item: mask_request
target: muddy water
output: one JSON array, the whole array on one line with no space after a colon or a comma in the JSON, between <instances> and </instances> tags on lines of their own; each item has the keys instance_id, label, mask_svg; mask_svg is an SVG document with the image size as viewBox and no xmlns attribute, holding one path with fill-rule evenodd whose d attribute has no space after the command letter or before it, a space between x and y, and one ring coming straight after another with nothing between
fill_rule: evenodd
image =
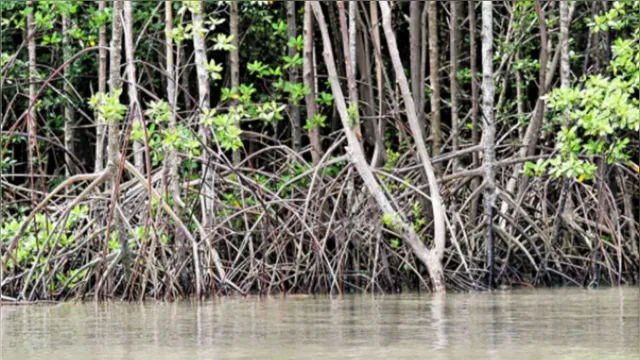
<instances>
[{"instance_id":1,"label":"muddy water","mask_svg":"<svg viewBox=\"0 0 640 360\"><path fill-rule=\"evenodd\" d=\"M1 359L324 359L553 359L640 359L640 291L636 288L585 291L576 289L521 291L472 294L377 296L352 296L339 299L318 298L300 299L223 299L205 303L85 304L70 304L54 307L2 307L1 312Z\"/></svg>"}]
</instances>

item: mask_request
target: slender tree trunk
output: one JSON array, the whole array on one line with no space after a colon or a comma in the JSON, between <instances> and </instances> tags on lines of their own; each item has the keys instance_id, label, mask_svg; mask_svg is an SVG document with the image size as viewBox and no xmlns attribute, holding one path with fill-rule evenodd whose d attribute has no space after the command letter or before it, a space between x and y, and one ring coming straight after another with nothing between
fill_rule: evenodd
<instances>
[{"instance_id":1,"label":"slender tree trunk","mask_svg":"<svg viewBox=\"0 0 640 360\"><path fill-rule=\"evenodd\" d=\"M352 128L361 146L363 146L363 142L359 120L359 107L357 85L355 75L355 70L354 58L352 58L352 53L355 53L355 43L351 44L351 39L349 35L350 29L348 28L344 5L344 1L337 1L338 15L342 38L343 48L345 56L345 69L347 76L347 80L349 96L349 103L348 108L349 122L348 126ZM346 204L356 204L354 197L355 193L355 177L349 177L346 189ZM356 212L353 206L349 206L348 215Z\"/></svg>"},{"instance_id":2,"label":"slender tree trunk","mask_svg":"<svg viewBox=\"0 0 640 360\"><path fill-rule=\"evenodd\" d=\"M604 52L604 61L603 67L606 68L611 60L612 38L612 34L611 27L607 27L604 35L605 39ZM603 11L605 13L609 12L609 1L601 0Z\"/></svg>"},{"instance_id":3,"label":"slender tree trunk","mask_svg":"<svg viewBox=\"0 0 640 360\"><path fill-rule=\"evenodd\" d=\"M141 113L140 104L138 96L137 83L135 64L135 56L133 46L133 6L131 0L127 0L124 4L125 46L125 54L127 63L126 67L128 82L127 86L130 105L130 110L134 124L139 124L140 129L145 129L141 119ZM134 166L142 173L144 173L144 146L141 140L134 140Z\"/></svg>"},{"instance_id":4,"label":"slender tree trunk","mask_svg":"<svg viewBox=\"0 0 640 360\"><path fill-rule=\"evenodd\" d=\"M71 79L71 69L68 65L64 70L64 78L63 92L68 99L64 107L64 117L65 121L64 126L64 141L67 152L65 152L65 173L68 178L72 174L72 165L71 155L75 155L74 136L75 125L73 108L70 103L72 92L70 83ZM68 60L71 56L70 51L70 46L68 33L69 27L69 18L67 14L62 15L63 55L63 62Z\"/></svg>"},{"instance_id":5,"label":"slender tree trunk","mask_svg":"<svg viewBox=\"0 0 640 360\"><path fill-rule=\"evenodd\" d=\"M358 46L357 35L358 31L357 26L357 13L358 1L348 1L349 6L348 11L348 20L349 18L348 29L349 57L351 71L353 78L351 83L349 83L349 93L352 98L351 102L357 111L356 116L356 132L359 133L362 139L362 129L360 116L361 116L361 105L358 90L357 74L358 64L358 60L357 53L362 52L362 48L358 51Z\"/></svg>"},{"instance_id":6,"label":"slender tree trunk","mask_svg":"<svg viewBox=\"0 0 640 360\"><path fill-rule=\"evenodd\" d=\"M382 69L380 62L381 49L379 23L378 8L377 1L369 0L371 25L373 29L372 36L375 66L377 95L377 109L378 119L375 124L376 127L375 132L376 141L374 149L374 153L371 164L372 167L377 167L380 163L384 163L386 160L386 153L384 140L386 121L383 115L384 111L384 95Z\"/></svg>"},{"instance_id":7,"label":"slender tree trunk","mask_svg":"<svg viewBox=\"0 0 640 360\"><path fill-rule=\"evenodd\" d=\"M122 82L120 70L121 62L122 40L122 20L123 0L113 0L112 15L112 34L110 48L109 73L109 87L111 95L113 95L122 88ZM108 124L108 165L113 169L117 169L120 162L119 138L120 134L120 122L113 121Z\"/></svg>"},{"instance_id":8,"label":"slender tree trunk","mask_svg":"<svg viewBox=\"0 0 640 360\"><path fill-rule=\"evenodd\" d=\"M313 0L312 5L321 33L324 45L324 56L337 109L343 124L349 146L348 151L351 160L371 194L375 199L383 212L391 221L390 226L402 230L405 240L409 244L416 255L428 268L436 291L444 291L444 277L441 265L438 260L437 251L429 251L420 240L409 224L402 220L389 201L366 162L362 148L350 124L349 115L337 74L329 33L319 2ZM404 77L408 97L413 105L408 88L408 83ZM390 23L389 7L386 3L387 18ZM417 125L417 120L415 116L415 107L412 121Z\"/></svg>"},{"instance_id":9,"label":"slender tree trunk","mask_svg":"<svg viewBox=\"0 0 640 360\"><path fill-rule=\"evenodd\" d=\"M496 132L493 112L495 92L493 74L493 3L490 1L482 1L482 63L483 69L482 73L483 115L483 142L484 150L483 165L485 186L484 191L484 206L486 221L486 236L487 256L488 278L488 286L493 289L493 269L494 265L493 252L493 208L496 197L496 190L494 169L495 163L495 132Z\"/></svg>"},{"instance_id":10,"label":"slender tree trunk","mask_svg":"<svg viewBox=\"0 0 640 360\"><path fill-rule=\"evenodd\" d=\"M473 145L479 144L479 133L478 116L479 108L478 104L479 94L477 74L478 73L477 62L477 57L476 32L477 26L474 0L469 0L468 4L469 20L470 44L470 61L471 83L471 110L472 132L472 141ZM479 156L474 151L473 161L476 168L479 164Z\"/></svg>"},{"instance_id":11,"label":"slender tree trunk","mask_svg":"<svg viewBox=\"0 0 640 360\"><path fill-rule=\"evenodd\" d=\"M122 80L120 70L121 62L122 40L123 26L122 21L123 13L123 0L114 0L112 8L112 35L110 47L109 89L112 96L118 93L122 88ZM115 198L112 198L110 206L113 207L117 205L118 197L117 187L118 188L117 178L121 155L119 144L121 123L117 121L110 121L108 125L108 141L107 150L108 154L107 165L107 170L110 174L112 193ZM123 230L122 222L118 211L113 211L112 227L118 234L118 240L120 244L121 258L126 264L128 257L128 242ZM98 285L95 294L97 300L100 296L102 280Z\"/></svg>"},{"instance_id":12,"label":"slender tree trunk","mask_svg":"<svg viewBox=\"0 0 640 360\"><path fill-rule=\"evenodd\" d=\"M429 58L428 52L429 48L428 21L428 17L429 7L425 1L421 14L421 59L420 70L421 74L420 77L423 83L423 93L425 85L424 82L427 77L428 66L427 62ZM432 118L430 114L425 117L424 113L424 109L426 105L426 94L422 99L423 114L423 118L419 119L424 123L425 129L425 138L428 137L429 132L426 131L427 127L427 120Z\"/></svg>"},{"instance_id":13,"label":"slender tree trunk","mask_svg":"<svg viewBox=\"0 0 640 360\"><path fill-rule=\"evenodd\" d=\"M191 57L186 46L182 45L178 45L178 51L177 53L181 51L185 53L182 56L177 58L176 66L176 81L180 81L182 89L190 89L190 83L189 79L191 71L190 67L188 62ZM186 109L192 109L194 105L192 103L192 97L189 91L182 91L183 95L184 105Z\"/></svg>"},{"instance_id":14,"label":"slender tree trunk","mask_svg":"<svg viewBox=\"0 0 640 360\"><path fill-rule=\"evenodd\" d=\"M104 24L99 27L99 47L100 45L98 60L99 64L98 83L98 92L102 93L106 93L107 89L106 85L107 79L107 52L106 27ZM104 155L105 129L105 125L98 122L96 122L96 146L95 155L94 172L100 172L103 170L105 162ZM103 11L106 6L106 0L101 0L99 3L99 10Z\"/></svg>"},{"instance_id":15,"label":"slender tree trunk","mask_svg":"<svg viewBox=\"0 0 640 360\"><path fill-rule=\"evenodd\" d=\"M417 112L411 94L407 79L404 72L395 36L391 24L391 13L387 1L379 1L381 7L384 31L397 80L403 97L410 126L418 150L418 154L421 161L428 180L430 191L434 223L434 248L429 252L429 256L424 260L434 284L434 289L439 292L445 290L444 275L441 262L444 254L444 249L446 237L445 218L445 207L441 199L435 172L422 135L419 122L417 118Z\"/></svg>"},{"instance_id":16,"label":"slender tree trunk","mask_svg":"<svg viewBox=\"0 0 640 360\"><path fill-rule=\"evenodd\" d=\"M210 95L209 76L205 67L207 63L205 36L203 31L194 31L193 40L198 86L199 106L204 112L210 109ZM205 164L202 169L202 176L204 181L203 186L204 187L202 200L203 214L202 224L206 229L213 215L213 186L210 169L206 169L210 164ZM194 29L200 29L205 26L202 14L202 10L199 6L192 14L192 24ZM208 144L211 138L208 130L204 125L200 125L199 134L203 141Z\"/></svg>"},{"instance_id":17,"label":"slender tree trunk","mask_svg":"<svg viewBox=\"0 0 640 360\"><path fill-rule=\"evenodd\" d=\"M361 50L356 53L356 65L361 76L361 80L359 84L360 93L359 93L361 108L365 119L362 123L364 134L364 139L369 146L375 148L376 144L376 136L375 105L373 90L372 69L370 60L371 48L369 38L367 35L366 27L362 25L362 30L357 37L358 48Z\"/></svg>"},{"instance_id":18,"label":"slender tree trunk","mask_svg":"<svg viewBox=\"0 0 640 360\"><path fill-rule=\"evenodd\" d=\"M546 25L544 12L540 0L535 0L534 4L539 25L540 37L540 48L539 63L540 65L538 85L539 87L538 98L533 117L525 133L523 141L524 146L520 153L520 157L530 156L534 155L536 145L539 138L544 136L541 132L542 124L546 110L547 79L548 59L549 57ZM507 184L507 192L512 193L516 187L515 176ZM525 188L528 180L524 179L516 197L518 197ZM501 213L506 213L508 204L503 203L501 209ZM519 166L517 166L515 173L519 172ZM501 227L504 227L505 223L501 222Z\"/></svg>"},{"instance_id":19,"label":"slender tree trunk","mask_svg":"<svg viewBox=\"0 0 640 360\"><path fill-rule=\"evenodd\" d=\"M540 30L540 56L539 61L540 65L539 82L539 97L534 110L534 115L525 132L522 142L523 146L517 155L522 158L532 155L540 135L540 130L544 113L544 107L545 105L544 96L547 90L547 85L551 83L552 75L555 71L555 60L552 64L549 73L547 73L548 53L546 28L544 18L544 14L540 2L536 0L534 4L536 9ZM512 174L507 183L506 192L513 195L516 191L518 183L518 178L522 168L522 164L517 164L513 169ZM510 206L504 201L501 206L501 213L505 214ZM570 21L577 2L573 2L569 11L569 21ZM504 229L507 223L503 219L500 224L500 228ZM588 56L585 60L585 71L587 68ZM523 191L526 186L521 186L518 192ZM520 185L526 185L526 181L522 181ZM590 41L587 42L587 49L590 45ZM595 10L591 15L595 15Z\"/></svg>"},{"instance_id":20,"label":"slender tree trunk","mask_svg":"<svg viewBox=\"0 0 640 360\"><path fill-rule=\"evenodd\" d=\"M450 0L450 70L450 82L451 104L451 117L452 139L452 151L458 151L458 131L459 125L458 110L458 85L456 75L457 71L458 51L458 9L459 0ZM457 159L454 159L454 168L457 168Z\"/></svg>"},{"instance_id":21,"label":"slender tree trunk","mask_svg":"<svg viewBox=\"0 0 640 360\"><path fill-rule=\"evenodd\" d=\"M239 41L240 37L239 28L239 1L232 1L230 4L230 35L232 38L232 44L235 48L230 51L231 82L231 87L237 89L240 87L239 69L240 65L239 58ZM236 164L240 163L241 159L241 150L239 149L232 152L233 163Z\"/></svg>"},{"instance_id":22,"label":"slender tree trunk","mask_svg":"<svg viewBox=\"0 0 640 360\"><path fill-rule=\"evenodd\" d=\"M431 123L432 145L432 153L434 156L439 154L441 145L441 124L440 103L441 101L439 77L439 58L438 35L438 25L437 4L437 0L429 0L428 5L428 9L429 63L431 87Z\"/></svg>"},{"instance_id":23,"label":"slender tree trunk","mask_svg":"<svg viewBox=\"0 0 640 360\"><path fill-rule=\"evenodd\" d=\"M523 92L523 88L526 86L523 81L522 73L519 69L515 71L516 85L516 93L517 111L518 119L524 116L525 110L525 104ZM523 129L520 125L518 128L519 134L518 138L521 140L523 135ZM520 60L519 53L516 53L515 58L516 62Z\"/></svg>"},{"instance_id":24,"label":"slender tree trunk","mask_svg":"<svg viewBox=\"0 0 640 360\"><path fill-rule=\"evenodd\" d=\"M539 61L540 65L539 78L539 91L537 109L534 120L533 121L535 125L535 133L539 133L540 131L546 110L546 104L545 97L547 92L546 85L546 77L548 62L548 45L545 14L541 4L539 0L535 0L535 4L536 14L538 19L540 32L540 57ZM533 155L534 152L535 142L531 142L527 150L527 156Z\"/></svg>"},{"instance_id":25,"label":"slender tree trunk","mask_svg":"<svg viewBox=\"0 0 640 360\"><path fill-rule=\"evenodd\" d=\"M427 134L426 129L426 123L424 117L424 102L425 98L424 87L424 71L422 68L423 61L422 54L422 20L422 1L411 1L410 4L410 63L411 85L413 94L413 98L418 112L417 116L420 123L423 134Z\"/></svg>"},{"instance_id":26,"label":"slender tree trunk","mask_svg":"<svg viewBox=\"0 0 640 360\"><path fill-rule=\"evenodd\" d=\"M171 111L171 115L169 119L168 128L169 133L173 133L177 131L176 126L176 83L177 85L176 77L177 73L175 68L174 57L174 51L173 40L171 35L173 27L173 12L171 0L165 0L165 61L167 81L167 95L168 101ZM177 153L174 147L170 147L168 154L167 161L164 165L167 173L167 184L169 192L173 198L175 203L179 204L182 208L182 203L180 194L178 170L178 160Z\"/></svg>"},{"instance_id":27,"label":"slender tree trunk","mask_svg":"<svg viewBox=\"0 0 640 360\"><path fill-rule=\"evenodd\" d=\"M349 35L349 31L347 23L344 5L344 1L337 1L339 22L342 35L343 51L345 55L345 67L347 78L349 97L349 104L351 119L350 121L353 128L358 139L362 143L361 127L359 121L359 109L357 85L355 74L356 69L354 65L355 59L351 58L351 53L355 53L355 41L352 45Z\"/></svg>"},{"instance_id":28,"label":"slender tree trunk","mask_svg":"<svg viewBox=\"0 0 640 360\"><path fill-rule=\"evenodd\" d=\"M27 48L28 46L29 74L29 105L35 101L36 93L36 76L37 72L36 65L37 60L36 55L36 45L35 34L37 30L34 20L33 11L27 13L27 29L26 33L28 41ZM31 185L31 197L34 207L36 203L35 186L36 186L35 179L34 159L36 158L37 137L36 130L36 110L35 106L30 106L29 112L27 116L28 147L28 160ZM35 5L32 1L28 1L25 6L33 8Z\"/></svg>"},{"instance_id":29,"label":"slender tree trunk","mask_svg":"<svg viewBox=\"0 0 640 360\"><path fill-rule=\"evenodd\" d=\"M195 64L197 75L198 85L199 105L203 112L210 109L210 98L209 76L206 70L205 65L207 62L203 13L205 4L204 2L192 11L192 25L194 29L193 37L193 41L195 57ZM215 192L214 189L214 179L210 162L211 155L207 152L205 158L206 162L202 168L202 187L203 187L201 199L202 211L202 219L201 223L205 231L210 229L214 214L213 208ZM200 282L201 277L200 272L199 258L197 255L197 245L193 245L195 267L197 280L197 296L200 297L202 293ZM199 135L206 145L210 144L211 137L206 126L200 123Z\"/></svg>"},{"instance_id":30,"label":"slender tree trunk","mask_svg":"<svg viewBox=\"0 0 640 360\"><path fill-rule=\"evenodd\" d=\"M300 117L300 110L297 102L289 102L289 111L291 118L292 125L291 126L291 133L293 149L298 152L301 148L302 140L302 135ZM286 1L287 32L289 38L294 38L297 36L296 25L296 2L292 1ZM297 82L298 72L296 66L290 67L288 72L289 78L289 82L293 84ZM295 46L288 47L288 56L292 57L297 54L297 50Z\"/></svg>"},{"instance_id":31,"label":"slender tree trunk","mask_svg":"<svg viewBox=\"0 0 640 360\"><path fill-rule=\"evenodd\" d=\"M346 77L345 68L345 63L344 65L345 54L343 54L342 39L340 35L340 30L336 16L336 9L332 6L331 2L327 2L329 26L334 44L335 57L337 62L337 69L340 80Z\"/></svg>"},{"instance_id":32,"label":"slender tree trunk","mask_svg":"<svg viewBox=\"0 0 640 360\"><path fill-rule=\"evenodd\" d=\"M560 1L560 27L559 42L560 64L560 72L561 88L566 89L570 86L569 78L570 74L569 55L569 9L567 1ZM560 235L563 216L568 206L569 210L573 207L570 200L569 187L570 183L568 178L564 178L561 190L559 204L554 219L554 233L552 239L552 243L556 243ZM570 122L566 111L564 115L565 119L564 124L568 126Z\"/></svg>"},{"instance_id":33,"label":"slender tree trunk","mask_svg":"<svg viewBox=\"0 0 640 360\"><path fill-rule=\"evenodd\" d=\"M305 97L305 101L307 114L307 119L313 119L317 112L317 106L315 100L316 96L314 80L314 72L313 49L314 40L313 27L313 11L310 2L305 2L303 26L303 35L304 39L303 54L303 79L305 87L310 91ZM308 130L308 134L311 146L312 161L316 164L320 162L322 151L320 140L320 130L318 125Z\"/></svg>"},{"instance_id":34,"label":"slender tree trunk","mask_svg":"<svg viewBox=\"0 0 640 360\"><path fill-rule=\"evenodd\" d=\"M355 77L357 66L357 56L356 58L357 40L356 38L357 34L357 13L358 1L349 1L348 17L349 19L349 40L350 58L353 62L352 67Z\"/></svg>"},{"instance_id":35,"label":"slender tree trunk","mask_svg":"<svg viewBox=\"0 0 640 360\"><path fill-rule=\"evenodd\" d=\"M561 87L566 88L570 87L570 80L569 82L570 74L569 51L569 7L567 1L560 1L560 58L561 56L560 65Z\"/></svg>"}]
</instances>

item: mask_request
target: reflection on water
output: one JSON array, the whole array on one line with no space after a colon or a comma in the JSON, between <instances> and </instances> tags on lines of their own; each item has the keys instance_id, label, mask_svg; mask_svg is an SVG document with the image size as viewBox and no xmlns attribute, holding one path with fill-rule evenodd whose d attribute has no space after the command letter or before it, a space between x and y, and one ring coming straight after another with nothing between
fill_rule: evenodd
<instances>
[{"instance_id":1,"label":"reflection on water","mask_svg":"<svg viewBox=\"0 0 640 360\"><path fill-rule=\"evenodd\" d=\"M2 359L241 359L338 359L351 358L374 359L420 358L438 359L637 359L640 352L640 291L636 288L586 291L576 289L523 291L470 294L379 296L354 296L341 299L220 299L205 303L85 304L70 304L54 307L3 307L1 330Z\"/></svg>"}]
</instances>

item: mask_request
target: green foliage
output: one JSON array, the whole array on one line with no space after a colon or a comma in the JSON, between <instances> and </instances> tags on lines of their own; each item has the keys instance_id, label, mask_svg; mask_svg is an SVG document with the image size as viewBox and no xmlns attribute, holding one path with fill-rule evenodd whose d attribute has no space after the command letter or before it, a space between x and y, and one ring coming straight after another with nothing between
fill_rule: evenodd
<instances>
[{"instance_id":1,"label":"green foliage","mask_svg":"<svg viewBox=\"0 0 640 360\"><path fill-rule=\"evenodd\" d=\"M200 1L196 0L183 0L183 5L178 12L178 16L184 14L187 10L193 14L201 14Z\"/></svg>"},{"instance_id":2,"label":"green foliage","mask_svg":"<svg viewBox=\"0 0 640 360\"><path fill-rule=\"evenodd\" d=\"M182 124L178 124L172 129L162 129L171 118L171 109L168 103L162 100L149 102L145 115L151 120L147 128L148 145L151 151L151 156L152 166L157 166L164 158L167 151L172 150L185 153L189 159L200 155L200 149L201 145L191 130ZM144 133L140 127L140 123L136 122L133 126L131 137L132 140L146 141Z\"/></svg>"},{"instance_id":3,"label":"green foliage","mask_svg":"<svg viewBox=\"0 0 640 360\"><path fill-rule=\"evenodd\" d=\"M290 37L288 41L287 46L291 48L291 47L295 47L297 51L301 51L303 49L304 41L303 36L301 35L296 36L298 37Z\"/></svg>"},{"instance_id":4,"label":"green foliage","mask_svg":"<svg viewBox=\"0 0 640 360\"><path fill-rule=\"evenodd\" d=\"M211 59L208 63L205 64L205 68L211 79L211 80L215 81L218 80L222 80L222 76L221 74L223 70L223 66L221 65L216 63L215 60Z\"/></svg>"},{"instance_id":5,"label":"green foliage","mask_svg":"<svg viewBox=\"0 0 640 360\"><path fill-rule=\"evenodd\" d=\"M286 55L281 58L285 61L284 69L292 68L300 68L303 64L303 60L299 53L297 53L292 57L286 56Z\"/></svg>"},{"instance_id":6,"label":"green foliage","mask_svg":"<svg viewBox=\"0 0 640 360\"><path fill-rule=\"evenodd\" d=\"M314 128L319 127L324 128L326 125L326 116L321 114L315 114L313 118L311 119L307 119L307 120L304 126L304 129L308 130L308 131Z\"/></svg>"},{"instance_id":7,"label":"green foliage","mask_svg":"<svg viewBox=\"0 0 640 360\"><path fill-rule=\"evenodd\" d=\"M421 204L417 201L416 200L413 204L412 209L412 213L414 220L412 223L412 227L414 231L414 232L418 233L424 226L425 224L425 220L423 216L422 215L422 208Z\"/></svg>"},{"instance_id":8,"label":"green foliage","mask_svg":"<svg viewBox=\"0 0 640 360\"><path fill-rule=\"evenodd\" d=\"M559 155L546 161L525 164L524 171L526 175L541 175L547 170L553 177L577 177L579 181L592 178L597 168L591 161L583 158L601 157L609 164L616 162L624 162L630 158L625 149L629 143L628 135L637 133L640 129L640 101L637 96L640 91L640 53L639 48L640 36L633 39L617 39L613 48L613 59L608 69L613 76L593 75L583 80L583 86L556 90L549 94L549 105L554 121L559 124L564 124L556 136L556 142ZM623 11L618 3L616 11ZM635 35L640 35L640 31L635 28ZM611 19L606 23L610 25Z\"/></svg>"},{"instance_id":9,"label":"green foliage","mask_svg":"<svg viewBox=\"0 0 640 360\"><path fill-rule=\"evenodd\" d=\"M287 30L287 25L285 21L283 20L278 20L280 21L271 24L272 28L275 32L275 33L279 35L283 35L286 34Z\"/></svg>"},{"instance_id":10,"label":"green foliage","mask_svg":"<svg viewBox=\"0 0 640 360\"><path fill-rule=\"evenodd\" d=\"M10 148L5 152L5 156L3 156L0 160L0 170L5 173L9 171L13 165L17 164L17 160L13 157L13 152ZM4 144L4 138L3 140L0 144Z\"/></svg>"},{"instance_id":11,"label":"green foliage","mask_svg":"<svg viewBox=\"0 0 640 360\"><path fill-rule=\"evenodd\" d=\"M96 112L97 118L100 123L107 124L122 121L127 109L128 108L120 103L119 98L122 92L122 89L115 89L112 94L96 93L89 101L90 107Z\"/></svg>"},{"instance_id":12,"label":"green foliage","mask_svg":"<svg viewBox=\"0 0 640 360\"><path fill-rule=\"evenodd\" d=\"M610 30L608 29L619 30L624 28L624 27L637 25L639 15L638 14L638 10L640 10L640 4L636 1L614 1L609 11L601 15L596 15L590 24L592 32L595 33Z\"/></svg>"},{"instance_id":13,"label":"green foliage","mask_svg":"<svg viewBox=\"0 0 640 360\"><path fill-rule=\"evenodd\" d=\"M192 38L192 32L193 28L192 24L189 24L185 26L179 24L171 29L170 37L175 43L179 45L184 41Z\"/></svg>"},{"instance_id":14,"label":"green foliage","mask_svg":"<svg viewBox=\"0 0 640 360\"><path fill-rule=\"evenodd\" d=\"M400 156L400 153L393 151L392 147L387 147L386 150L386 158L387 160L384 166L385 171L389 172L392 171L392 170Z\"/></svg>"},{"instance_id":15,"label":"green foliage","mask_svg":"<svg viewBox=\"0 0 640 360\"><path fill-rule=\"evenodd\" d=\"M87 269L82 270L78 269L72 269L65 273L56 273L56 279L60 285L65 285L66 283L67 288L72 288L81 280L85 277L87 273Z\"/></svg>"},{"instance_id":16,"label":"green foliage","mask_svg":"<svg viewBox=\"0 0 640 360\"><path fill-rule=\"evenodd\" d=\"M348 122L352 127L356 126L359 122L359 116L358 105L355 103L350 103L349 107L347 109L348 118Z\"/></svg>"},{"instance_id":17,"label":"green foliage","mask_svg":"<svg viewBox=\"0 0 640 360\"><path fill-rule=\"evenodd\" d=\"M267 123L273 123L283 119L282 113L286 107L285 105L279 105L274 101L272 101L256 106L257 117Z\"/></svg>"},{"instance_id":18,"label":"green foliage","mask_svg":"<svg viewBox=\"0 0 640 360\"><path fill-rule=\"evenodd\" d=\"M211 39L215 42L214 49L215 50L230 51L235 49L235 45L234 47L231 43L232 39L233 41L233 36L228 36L224 34L220 33L218 33L215 38Z\"/></svg>"},{"instance_id":19,"label":"green foliage","mask_svg":"<svg viewBox=\"0 0 640 360\"><path fill-rule=\"evenodd\" d=\"M269 74L268 70L270 69L269 66L263 64L261 61L255 60L247 65L247 69L248 69L250 74L254 74L260 78L261 78Z\"/></svg>"},{"instance_id":20,"label":"green foliage","mask_svg":"<svg viewBox=\"0 0 640 360\"><path fill-rule=\"evenodd\" d=\"M171 110L170 105L166 102L162 100L153 101L148 104L148 108L145 112L145 115L150 118L152 122L157 123L165 123L169 121L171 117Z\"/></svg>"},{"instance_id":21,"label":"green foliage","mask_svg":"<svg viewBox=\"0 0 640 360\"><path fill-rule=\"evenodd\" d=\"M239 122L244 114L243 106L231 107L228 113L218 114L215 109L204 109L200 116L200 120L203 125L212 127L217 140L222 148L226 150L236 150L242 147L243 144L240 138L241 131L239 127Z\"/></svg>"},{"instance_id":22,"label":"green foliage","mask_svg":"<svg viewBox=\"0 0 640 360\"><path fill-rule=\"evenodd\" d=\"M23 232L18 242L14 251L14 256L17 264L14 263L12 258L10 257L7 265L12 268L16 266L23 267L34 262L38 252L43 246L52 247L56 239L57 235L59 235L58 247L67 247L75 244L75 238L73 232L81 222L87 218L88 210L87 206L76 205L70 212L64 227L59 227L56 233L52 234L54 226L54 222L62 219L52 219L39 213L35 217L35 221L31 222ZM14 238L17 233L23 218L16 219L6 217L3 221L0 227L0 243L7 244Z\"/></svg>"},{"instance_id":23,"label":"green foliage","mask_svg":"<svg viewBox=\"0 0 640 360\"><path fill-rule=\"evenodd\" d=\"M320 92L319 96L315 101L327 107L329 107L333 105L334 98L332 94L322 91L324 92Z\"/></svg>"},{"instance_id":24,"label":"green foliage","mask_svg":"<svg viewBox=\"0 0 640 360\"><path fill-rule=\"evenodd\" d=\"M42 46L51 45L57 46L61 44L62 40L62 38L58 32L53 32L51 35L45 34L41 43Z\"/></svg>"},{"instance_id":25,"label":"green foliage","mask_svg":"<svg viewBox=\"0 0 640 360\"><path fill-rule=\"evenodd\" d=\"M303 83L295 83L285 82L284 84L283 91L288 94L288 101L294 104L298 104L304 97L310 93L310 90L305 87Z\"/></svg>"},{"instance_id":26,"label":"green foliage","mask_svg":"<svg viewBox=\"0 0 640 360\"><path fill-rule=\"evenodd\" d=\"M328 176L334 178L340 174L344 167L348 163L345 161L338 161L332 165L325 167L320 173L324 176ZM335 159L335 156L332 156L332 159Z\"/></svg>"},{"instance_id":27,"label":"green foliage","mask_svg":"<svg viewBox=\"0 0 640 360\"><path fill-rule=\"evenodd\" d=\"M381 219L382 223L382 224L395 231L399 231L401 229L399 216L396 214L390 214L384 213Z\"/></svg>"}]
</instances>

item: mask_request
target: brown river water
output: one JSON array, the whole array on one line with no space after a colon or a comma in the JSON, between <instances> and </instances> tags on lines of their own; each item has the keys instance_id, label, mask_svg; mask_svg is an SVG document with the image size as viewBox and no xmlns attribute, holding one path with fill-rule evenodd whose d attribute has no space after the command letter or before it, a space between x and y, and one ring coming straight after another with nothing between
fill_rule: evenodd
<instances>
[{"instance_id":1,"label":"brown river water","mask_svg":"<svg viewBox=\"0 0 640 360\"><path fill-rule=\"evenodd\" d=\"M640 359L640 290L636 288L589 290L572 289L550 290L525 290L439 295L420 294L372 296L361 295L339 298L225 298L207 302L67 304L55 306L5 306L1 308L1 359L267 359L625 359Z\"/></svg>"}]
</instances>

